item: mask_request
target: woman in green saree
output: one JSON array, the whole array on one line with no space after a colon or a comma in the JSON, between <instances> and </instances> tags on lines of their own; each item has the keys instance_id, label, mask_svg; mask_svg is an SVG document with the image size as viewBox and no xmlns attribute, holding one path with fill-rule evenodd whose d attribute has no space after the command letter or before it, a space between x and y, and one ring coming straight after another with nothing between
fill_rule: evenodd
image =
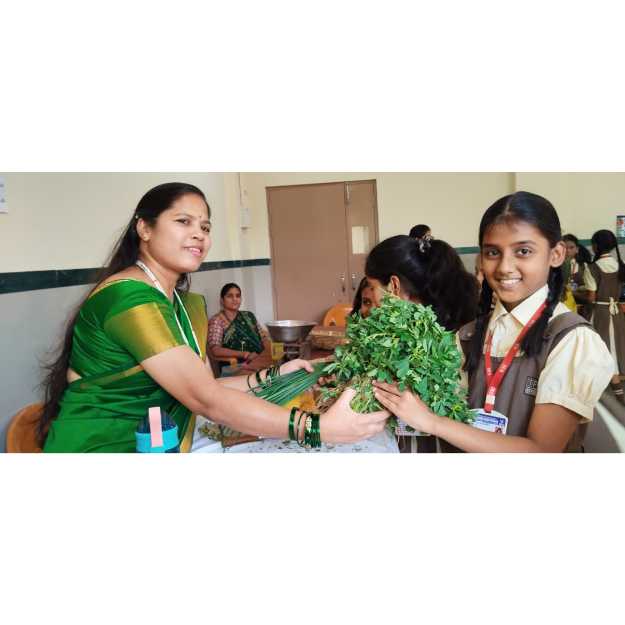
<instances>
[{"instance_id":1,"label":"woman in green saree","mask_svg":"<svg viewBox=\"0 0 625 625\"><path fill-rule=\"evenodd\" d=\"M186 435L191 414L202 414L237 431L264 437L286 438L289 434L289 411L248 394L247 377L238 377L216 380L206 362L207 317L204 297L188 292L188 274L198 269L210 246L210 211L204 194L196 187L182 183L167 183L150 190L140 201L134 214L97 283L69 324L60 355L50 367L44 384L45 398L39 432L45 452L129 452L135 449L134 431L150 407L159 406L177 422L181 439ZM382 431L388 412L363 415L353 412L348 405L354 393L348 391L320 420L321 439L327 442L350 442L364 439ZM311 366L306 361L296 360L281 366L280 375Z\"/></svg>"},{"instance_id":2,"label":"woman in green saree","mask_svg":"<svg viewBox=\"0 0 625 625\"><path fill-rule=\"evenodd\" d=\"M239 362L248 363L270 346L269 342L258 323L254 314L249 311L240 310L242 295L240 287L234 283L229 283L223 286L220 294L221 310L208 321L208 347L213 358L220 364L236 358Z\"/></svg>"}]
</instances>

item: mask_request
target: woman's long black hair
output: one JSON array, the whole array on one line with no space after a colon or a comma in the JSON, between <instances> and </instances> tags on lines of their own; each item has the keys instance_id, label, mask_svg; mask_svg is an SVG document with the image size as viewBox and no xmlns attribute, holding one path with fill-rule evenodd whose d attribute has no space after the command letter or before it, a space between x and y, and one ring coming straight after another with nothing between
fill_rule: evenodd
<instances>
[{"instance_id":1,"label":"woman's long black hair","mask_svg":"<svg viewBox=\"0 0 625 625\"><path fill-rule=\"evenodd\" d=\"M431 305L436 314L439 323L448 330L457 331L461 326L475 318L477 306L477 280L465 268L456 251L446 242L435 239L420 241L406 235L397 235L381 242L371 251L366 261L365 272L367 277L376 279L386 286L394 274L399 278L402 288L410 297L416 298L425 305Z\"/></svg>"},{"instance_id":2,"label":"woman's long black hair","mask_svg":"<svg viewBox=\"0 0 625 625\"><path fill-rule=\"evenodd\" d=\"M597 261L599 257L614 250L616 250L619 266L618 277L621 282L625 281L625 264L623 263L618 245L618 241L614 233L609 230L599 230L592 235L591 242L594 247L596 253L593 262Z\"/></svg>"},{"instance_id":3,"label":"woman's long black hair","mask_svg":"<svg viewBox=\"0 0 625 625\"><path fill-rule=\"evenodd\" d=\"M552 249L562 240L560 221L556 211L552 204L545 198L532 193L520 191L501 198L488 208L481 220L479 231L479 243L481 248L486 233L491 226L502 223L524 222L536 227L548 241ZM560 301L564 287L564 277L562 267L552 267L549 272L547 306L538 320L524 338L520 347L527 356L535 355L540 351L547 326L555 308ZM493 291L485 278L482 285L475 331L470 346L469 354L464 369L470 373L475 371L481 359L485 337L492 306Z\"/></svg>"},{"instance_id":4,"label":"woman's long black hair","mask_svg":"<svg viewBox=\"0 0 625 625\"><path fill-rule=\"evenodd\" d=\"M46 375L42 383L44 405L38 428L38 436L42 445L51 422L58 414L60 401L67 386L67 373L70 363L74 330L80 309L88 297L98 285L111 276L135 264L139 257L139 246L140 240L136 228L138 220L143 219L149 226L154 226L160 214L172 206L175 201L186 195L198 195L206 202L210 219L210 208L203 192L198 188L190 184L174 182L160 185L150 190L141 198L133 215L110 255L109 260L96 277L96 285L81 302L71 317L59 349L59 356L52 362L43 366ZM188 274L182 274L176 287L183 291L188 290L190 282Z\"/></svg>"},{"instance_id":5,"label":"woman's long black hair","mask_svg":"<svg viewBox=\"0 0 625 625\"><path fill-rule=\"evenodd\" d=\"M562 240L566 242L570 242L577 246L578 252L575 259L581 269L584 265L592 263L592 259L591 255L589 251L585 246L580 243L578 238L574 235L570 234L563 235Z\"/></svg>"}]
</instances>

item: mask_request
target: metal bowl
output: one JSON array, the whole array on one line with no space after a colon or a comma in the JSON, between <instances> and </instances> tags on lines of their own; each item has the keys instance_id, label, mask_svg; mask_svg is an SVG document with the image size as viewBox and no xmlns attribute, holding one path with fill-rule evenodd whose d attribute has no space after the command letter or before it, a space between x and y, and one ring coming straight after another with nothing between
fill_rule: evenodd
<instances>
[{"instance_id":1,"label":"metal bowl","mask_svg":"<svg viewBox=\"0 0 625 625\"><path fill-rule=\"evenodd\" d=\"M273 341L284 343L292 343L304 341L312 329L317 325L316 322L296 320L279 320L275 321L267 322L266 325Z\"/></svg>"}]
</instances>

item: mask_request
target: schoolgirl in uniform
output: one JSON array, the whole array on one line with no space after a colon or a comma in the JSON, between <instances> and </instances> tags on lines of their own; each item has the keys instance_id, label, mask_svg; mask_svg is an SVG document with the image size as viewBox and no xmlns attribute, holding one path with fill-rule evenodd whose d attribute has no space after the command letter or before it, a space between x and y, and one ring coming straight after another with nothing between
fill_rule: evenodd
<instances>
[{"instance_id":1,"label":"schoolgirl in uniform","mask_svg":"<svg viewBox=\"0 0 625 625\"><path fill-rule=\"evenodd\" d=\"M595 257L593 263L586 266L584 276L584 283L588 297L588 301L592 303L592 321L593 325L610 350L612 356L611 360L614 364L613 376L611 382L611 389L619 400L625 404L624 394L619 375L625 375L625 317L618 303L625 279L625 266L622 262L616 237L613 232L606 230L599 230L592 236L591 243ZM612 255L616 251L616 258Z\"/></svg>"},{"instance_id":2,"label":"schoolgirl in uniform","mask_svg":"<svg viewBox=\"0 0 625 625\"><path fill-rule=\"evenodd\" d=\"M588 305L584 283L584 275L586 266L592 262L592 258L587 248L581 244L576 236L572 234L566 234L562 237L566 247L567 260L569 265L568 276L568 283L578 308L578 313L589 321L592 314L592 305Z\"/></svg>"},{"instance_id":3,"label":"schoolgirl in uniform","mask_svg":"<svg viewBox=\"0 0 625 625\"><path fill-rule=\"evenodd\" d=\"M526 192L518 192L496 201L485 213L480 224L479 239L484 277L477 320L461 328L457 335L465 357L464 367L468 380L468 402L474 413L474 424L468 425L435 415L416 395L385 383L376 383L376 398L390 411L416 429L439 437L443 451L502 452L561 452L571 445L580 425L591 421L595 406L613 374L613 364L606 346L588 322L568 309L560 302L563 286L562 264L565 258L559 219L553 206L545 198ZM491 311L492 294L497 295L495 308Z\"/></svg>"}]
</instances>

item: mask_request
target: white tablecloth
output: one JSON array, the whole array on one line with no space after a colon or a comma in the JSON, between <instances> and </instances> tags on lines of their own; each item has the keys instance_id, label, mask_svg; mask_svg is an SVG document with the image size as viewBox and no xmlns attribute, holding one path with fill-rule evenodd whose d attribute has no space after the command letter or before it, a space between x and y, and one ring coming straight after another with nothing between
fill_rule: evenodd
<instances>
[{"instance_id":1,"label":"white tablecloth","mask_svg":"<svg viewBox=\"0 0 625 625\"><path fill-rule=\"evenodd\" d=\"M386 429L381 433L372 438L362 442L351 444L323 444L319 449L309 449L303 448L293 441L276 439L265 439L260 441L240 444L227 448L222 447L221 442L213 440L200 432L201 427L212 423L207 419L198 415L195 425L191 453L400 453L395 437Z\"/></svg>"}]
</instances>

